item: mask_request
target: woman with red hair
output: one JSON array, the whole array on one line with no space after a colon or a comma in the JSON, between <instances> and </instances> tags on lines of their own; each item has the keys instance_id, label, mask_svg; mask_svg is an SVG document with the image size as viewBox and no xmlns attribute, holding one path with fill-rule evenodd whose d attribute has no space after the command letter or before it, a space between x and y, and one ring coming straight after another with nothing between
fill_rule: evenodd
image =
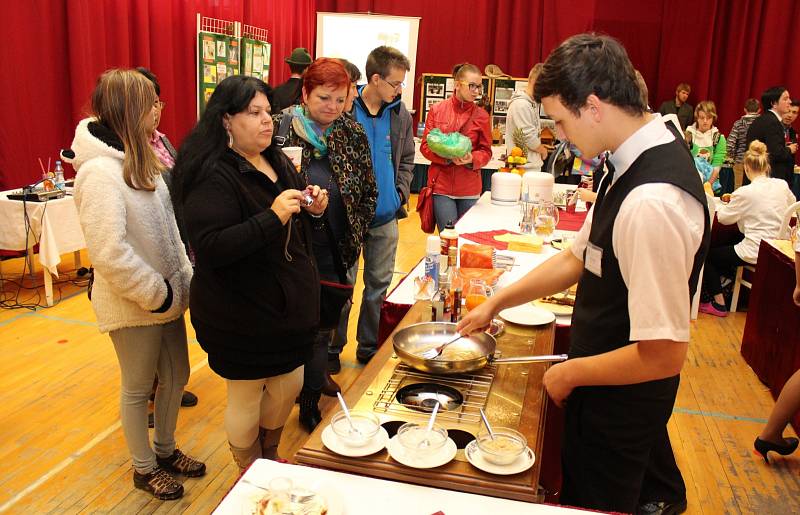
<instances>
[{"instance_id":1,"label":"woman with red hair","mask_svg":"<svg viewBox=\"0 0 800 515\"><path fill-rule=\"evenodd\" d=\"M313 250L322 280L341 282L347 280L345 274L357 261L366 234L375 212L377 194L368 139L361 125L343 114L350 85L349 76L339 59L319 58L306 71L303 79L302 104L285 109L274 117L278 145L302 148L301 173L308 184L317 184L328 191L329 201L325 215L317 220L313 232ZM322 392L333 396L339 389L327 374L327 360L328 344L332 337L333 327L323 322L305 367L303 388L300 395L300 422L310 433L322 419L318 404Z\"/></svg>"}]
</instances>

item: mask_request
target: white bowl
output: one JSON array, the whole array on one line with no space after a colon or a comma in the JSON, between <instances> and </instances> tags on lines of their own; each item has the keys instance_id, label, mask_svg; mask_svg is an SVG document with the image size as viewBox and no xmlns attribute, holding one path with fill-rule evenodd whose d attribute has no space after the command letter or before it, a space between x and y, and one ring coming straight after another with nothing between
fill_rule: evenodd
<instances>
[{"instance_id":1,"label":"white bowl","mask_svg":"<svg viewBox=\"0 0 800 515\"><path fill-rule=\"evenodd\" d=\"M361 447L368 444L378 433L381 427L377 416L370 412L362 411L351 411L350 416L353 426L351 426L342 410L333 416L331 423L332 430L342 442L351 447Z\"/></svg>"},{"instance_id":2,"label":"white bowl","mask_svg":"<svg viewBox=\"0 0 800 515\"><path fill-rule=\"evenodd\" d=\"M408 422L399 427L397 434L397 438L407 455L418 458L433 455L442 450L448 439L447 429L435 424L429 433L427 430L427 424L420 424L412 422Z\"/></svg>"},{"instance_id":3,"label":"white bowl","mask_svg":"<svg viewBox=\"0 0 800 515\"><path fill-rule=\"evenodd\" d=\"M515 430L508 428L499 427L493 429L494 439L487 433L483 433L479 434L476 440L479 448L484 459L489 462L498 465L507 465L514 462L527 448L527 440L522 434Z\"/></svg>"}]
</instances>

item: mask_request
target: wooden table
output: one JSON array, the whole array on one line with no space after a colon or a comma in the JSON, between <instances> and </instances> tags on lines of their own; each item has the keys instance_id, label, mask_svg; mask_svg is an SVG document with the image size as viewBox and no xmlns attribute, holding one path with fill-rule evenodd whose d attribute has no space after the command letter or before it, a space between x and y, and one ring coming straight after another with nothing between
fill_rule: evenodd
<instances>
[{"instance_id":1,"label":"wooden table","mask_svg":"<svg viewBox=\"0 0 800 515\"><path fill-rule=\"evenodd\" d=\"M518 430L524 434L537 458L533 467L525 472L508 476L497 476L480 471L471 465L460 450L453 461L443 466L431 469L416 469L407 467L394 461L385 450L368 457L351 458L338 455L325 448L321 440L321 433L330 421L330 415L322 422L295 456L296 463L417 484L511 499L534 502L543 500L538 488L541 466L547 398L541 381L547 366L542 364L499 366L491 388L488 406L492 401L492 396L503 388L512 377L526 376L524 400L520 412ZM506 332L498 338L498 347L505 356L552 353L554 324L532 328L508 324ZM393 333L364 370L359 378L343 395L349 406L356 406L373 386L374 380L396 366L398 360L394 358L392 339ZM428 303L419 302L410 309L395 331L411 324L429 320L430 308ZM488 415L491 421L493 416L491 409Z\"/></svg>"},{"instance_id":2,"label":"wooden table","mask_svg":"<svg viewBox=\"0 0 800 515\"><path fill-rule=\"evenodd\" d=\"M741 354L763 383L769 387L774 399L777 398L786 381L800 368L800 308L793 304L792 295L795 284L794 260L768 241L763 239L760 246L757 265L748 307L747 317L742 339ZM796 431L800 431L800 413L796 413L792 423Z\"/></svg>"}]
</instances>

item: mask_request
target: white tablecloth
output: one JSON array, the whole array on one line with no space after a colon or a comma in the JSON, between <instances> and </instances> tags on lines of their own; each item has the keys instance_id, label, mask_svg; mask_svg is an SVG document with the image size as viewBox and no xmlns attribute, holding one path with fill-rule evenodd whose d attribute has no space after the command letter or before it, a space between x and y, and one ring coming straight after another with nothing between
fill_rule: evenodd
<instances>
[{"instance_id":1,"label":"white tablecloth","mask_svg":"<svg viewBox=\"0 0 800 515\"><path fill-rule=\"evenodd\" d=\"M502 206L491 204L491 192L484 192L478 202L460 219L455 228L459 234L505 229L511 231L519 232L519 223L521 219L521 211L519 206ZM546 244L540 254L533 253L506 251L497 251L501 255L509 255L515 258L514 265L511 270L504 273L500 278L496 287L500 289L517 281L531 270L559 252L559 251ZM398 285L386 299L389 302L397 304L414 304L414 278L424 275L424 264L421 260ZM571 185L555 184L555 190L559 191L576 187ZM559 324L569 324L570 317L556 317ZM459 246L465 243L475 243L459 237ZM556 231L557 238L559 233L576 234L568 231ZM581 202L580 209L586 209Z\"/></svg>"},{"instance_id":2,"label":"white tablecloth","mask_svg":"<svg viewBox=\"0 0 800 515\"><path fill-rule=\"evenodd\" d=\"M60 255L82 249L86 247L73 197L68 195L64 198L42 202L25 202L30 222L30 234L28 234L28 245L32 248L37 242L39 245L39 262L53 275L58 276L57 266L61 260ZM0 250L26 250L26 228L22 201L6 199L7 191L0 194Z\"/></svg>"},{"instance_id":3,"label":"white tablecloth","mask_svg":"<svg viewBox=\"0 0 800 515\"><path fill-rule=\"evenodd\" d=\"M578 510L497 498L365 477L298 465L280 463L260 458L248 470L213 512L218 515L240 515L253 513L252 507L265 493L271 479L277 477L289 478L293 484L303 486L321 494L326 498L330 515L429 515L441 510L445 515L468 514L496 514L511 515L550 514L576 514L587 513Z\"/></svg>"}]
</instances>

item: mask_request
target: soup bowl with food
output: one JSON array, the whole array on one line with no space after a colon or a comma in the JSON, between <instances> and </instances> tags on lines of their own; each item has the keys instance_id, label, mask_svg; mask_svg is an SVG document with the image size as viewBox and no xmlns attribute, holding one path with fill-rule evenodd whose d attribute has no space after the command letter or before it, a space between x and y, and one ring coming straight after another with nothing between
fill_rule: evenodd
<instances>
[{"instance_id":1,"label":"soup bowl with food","mask_svg":"<svg viewBox=\"0 0 800 515\"><path fill-rule=\"evenodd\" d=\"M477 445L484 459L489 462L498 465L507 465L513 463L527 449L527 440L521 433L511 428L498 427L493 429L494 438L488 433L480 433L477 438Z\"/></svg>"}]
</instances>

